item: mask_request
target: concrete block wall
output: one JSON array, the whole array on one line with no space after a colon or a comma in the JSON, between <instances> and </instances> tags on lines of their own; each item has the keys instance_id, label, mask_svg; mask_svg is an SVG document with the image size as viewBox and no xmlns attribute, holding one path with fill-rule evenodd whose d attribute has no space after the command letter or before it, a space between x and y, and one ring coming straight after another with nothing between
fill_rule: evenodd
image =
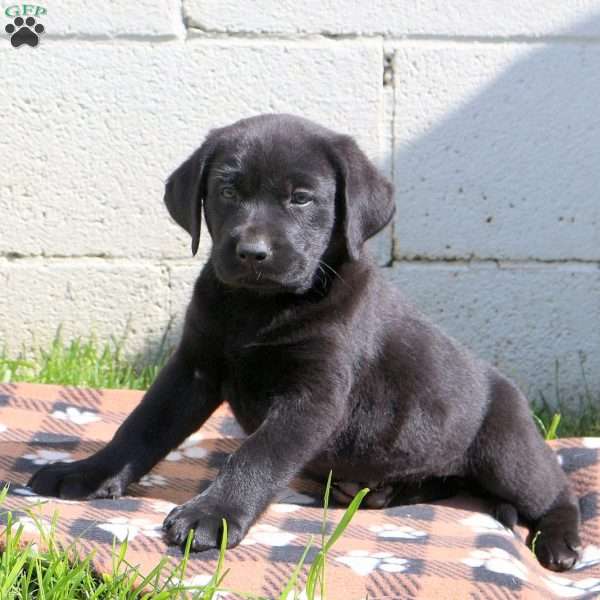
<instances>
[{"instance_id":1,"label":"concrete block wall","mask_svg":"<svg viewBox=\"0 0 600 600\"><path fill-rule=\"evenodd\" d=\"M600 393L600 77L600 0L569 2L522 0L441 3L437 0L313 2L228 0L142 0L136 3L54 0L38 20L47 28L38 47L13 48L5 35L0 42L0 164L0 343L13 351L47 343L61 323L66 337L95 331L101 338L121 334L128 324L128 350L141 352L157 343L169 321L174 320L174 339L196 275L207 255L210 240L203 238L200 257L190 258L188 238L169 219L162 202L163 181L212 128L258 112L283 111L301 114L354 136L395 183L398 212L394 225L370 244L387 274L437 322L516 378L533 398L540 392L553 399L557 361L562 396L576 396L587 388Z\"/></svg>"}]
</instances>

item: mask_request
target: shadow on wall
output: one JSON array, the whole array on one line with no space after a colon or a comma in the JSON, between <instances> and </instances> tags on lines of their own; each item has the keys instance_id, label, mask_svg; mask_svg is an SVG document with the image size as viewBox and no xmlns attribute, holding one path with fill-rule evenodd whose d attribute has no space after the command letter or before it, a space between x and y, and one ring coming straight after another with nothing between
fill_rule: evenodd
<instances>
[{"instance_id":1,"label":"shadow on wall","mask_svg":"<svg viewBox=\"0 0 600 600\"><path fill-rule=\"evenodd\" d=\"M550 399L555 398L555 366L558 361L560 392L565 398L585 391L582 362L589 387L600 399L600 200L600 38L588 42L579 35L600 29L600 16L579 25L547 42L399 44L395 50L395 144L394 169L398 208L395 229L394 265L390 277L440 325L516 379L532 398L541 391Z\"/></svg>"}]
</instances>

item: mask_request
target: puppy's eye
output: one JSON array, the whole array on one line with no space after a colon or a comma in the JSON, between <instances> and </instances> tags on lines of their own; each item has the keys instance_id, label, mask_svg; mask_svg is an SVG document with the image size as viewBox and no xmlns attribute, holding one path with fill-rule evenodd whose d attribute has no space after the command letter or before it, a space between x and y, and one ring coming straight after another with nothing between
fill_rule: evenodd
<instances>
[{"instance_id":1,"label":"puppy's eye","mask_svg":"<svg viewBox=\"0 0 600 600\"><path fill-rule=\"evenodd\" d=\"M305 191L294 191L291 198L291 203L297 205L303 206L308 204L314 200L311 194Z\"/></svg>"},{"instance_id":2,"label":"puppy's eye","mask_svg":"<svg viewBox=\"0 0 600 600\"><path fill-rule=\"evenodd\" d=\"M235 188L232 186L225 186L220 189L220 194L222 198L229 200L236 199L237 195Z\"/></svg>"}]
</instances>

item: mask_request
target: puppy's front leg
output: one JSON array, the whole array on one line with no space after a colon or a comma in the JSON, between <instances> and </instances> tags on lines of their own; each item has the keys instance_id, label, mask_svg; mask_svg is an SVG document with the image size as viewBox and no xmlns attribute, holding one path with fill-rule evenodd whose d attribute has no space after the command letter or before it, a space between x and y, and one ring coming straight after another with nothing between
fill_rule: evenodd
<instances>
[{"instance_id":1,"label":"puppy's front leg","mask_svg":"<svg viewBox=\"0 0 600 600\"><path fill-rule=\"evenodd\" d=\"M289 396L280 396L275 400L267 417L260 427L230 456L211 486L201 494L173 510L163 523L168 543L183 545L191 528L195 531L192 550L199 551L218 546L220 542L222 519L226 519L228 527L228 546L233 547L239 543L279 490L285 487L299 470L324 447L327 441L339 426L346 405L347 389L328 389L324 385L317 392L306 389Z\"/></svg>"},{"instance_id":2,"label":"puppy's front leg","mask_svg":"<svg viewBox=\"0 0 600 600\"><path fill-rule=\"evenodd\" d=\"M141 402L116 432L112 440L100 451L85 459L69 463L54 463L42 468L33 475L29 484L37 494L71 499L82 498L117 497L121 495L129 484L137 480L147 472L171 450L203 424L220 402L220 383L214 374L191 361L184 348L180 346L161 371Z\"/></svg>"}]
</instances>

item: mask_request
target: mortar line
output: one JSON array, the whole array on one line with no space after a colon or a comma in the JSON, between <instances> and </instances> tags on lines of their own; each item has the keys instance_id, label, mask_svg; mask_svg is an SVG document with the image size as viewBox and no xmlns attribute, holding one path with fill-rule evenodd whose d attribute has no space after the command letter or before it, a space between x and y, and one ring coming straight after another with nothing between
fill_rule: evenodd
<instances>
[{"instance_id":1,"label":"mortar line","mask_svg":"<svg viewBox=\"0 0 600 600\"><path fill-rule=\"evenodd\" d=\"M398 264L414 266L495 266L499 268L510 268L514 266L532 267L547 266L586 266L600 269L600 259L592 259L566 258L562 259L518 258L506 259L498 258L438 257L416 258L395 258L392 267ZM89 255L75 255L71 256L57 255L19 255L0 253L0 261L5 264L27 263L31 264L50 263L58 264L70 262L74 263L81 262L82 264L91 262L124 264L124 263L153 265L158 267L185 266L192 266L195 260L184 256L160 257L140 257ZM199 271L205 261L197 261Z\"/></svg>"},{"instance_id":2,"label":"mortar line","mask_svg":"<svg viewBox=\"0 0 600 600\"><path fill-rule=\"evenodd\" d=\"M398 99L397 89L396 64L395 59L397 50L393 49L391 56L392 88L392 113L390 137L391 150L391 169L392 185L395 185L396 177L396 167L395 162L396 154L395 150L396 146L396 138L395 134L397 110L396 104ZM400 208L396 203L398 199L394 190L395 213L392 222L390 234L390 255L389 267L393 265L395 258L397 242L396 239L396 214Z\"/></svg>"},{"instance_id":3,"label":"mortar line","mask_svg":"<svg viewBox=\"0 0 600 600\"><path fill-rule=\"evenodd\" d=\"M196 33L198 37L214 37L254 39L294 40L321 38L337 41L381 38L386 42L445 42L495 44L513 43L532 44L540 44L553 42L564 43L591 43L600 44L600 34L591 36L568 34L531 34L485 35L434 33L387 33L383 31L365 33L349 32L338 33L325 31L305 32L278 32L243 30L234 31L205 27L198 23L192 21L188 29L192 33Z\"/></svg>"},{"instance_id":4,"label":"mortar line","mask_svg":"<svg viewBox=\"0 0 600 600\"><path fill-rule=\"evenodd\" d=\"M290 43L316 42L320 41L327 42L369 41L381 39L388 44L400 45L441 44L445 46L452 45L505 45L510 44L530 46L536 46L552 44L577 45L600 45L600 36L550 35L531 36L527 35L492 36L434 34L419 34L391 35L383 33L355 34L304 33L292 34L209 30L185 26L186 34L183 38L174 33L158 34L133 34L129 33L119 34L47 34L44 39L56 43L72 42L147 43L163 44L172 42L217 41L245 40L267 44L278 41Z\"/></svg>"}]
</instances>

